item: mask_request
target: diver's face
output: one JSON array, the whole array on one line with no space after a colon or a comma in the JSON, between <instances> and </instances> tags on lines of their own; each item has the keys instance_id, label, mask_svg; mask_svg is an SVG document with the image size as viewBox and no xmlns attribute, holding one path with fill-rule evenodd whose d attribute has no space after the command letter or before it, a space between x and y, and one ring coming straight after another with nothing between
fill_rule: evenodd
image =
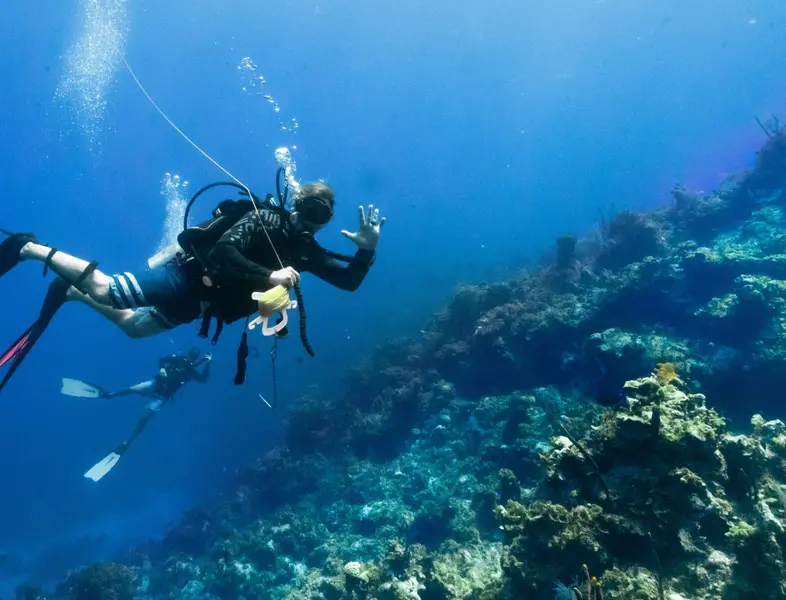
<instances>
[{"instance_id":1,"label":"diver's face","mask_svg":"<svg viewBox=\"0 0 786 600\"><path fill-rule=\"evenodd\" d=\"M296 201L295 209L302 227L307 231L314 234L320 230L329 223L333 216L333 208L331 203L327 200L313 196L308 196Z\"/></svg>"}]
</instances>

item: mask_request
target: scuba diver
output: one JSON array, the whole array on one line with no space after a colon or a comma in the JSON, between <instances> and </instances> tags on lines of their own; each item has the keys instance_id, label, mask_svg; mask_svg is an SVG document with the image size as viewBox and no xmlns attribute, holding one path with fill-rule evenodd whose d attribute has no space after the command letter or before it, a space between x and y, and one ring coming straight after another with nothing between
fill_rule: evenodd
<instances>
[{"instance_id":1,"label":"scuba diver","mask_svg":"<svg viewBox=\"0 0 786 600\"><path fill-rule=\"evenodd\" d=\"M159 370L155 378L116 392L109 393L98 387L76 380L64 378L61 392L65 395L89 398L113 398L133 394L155 398L148 406L145 414L137 424L130 437L87 472L84 476L97 482L113 468L130 445L142 432L152 417L167 403L173 399L175 394L187 383L192 380L204 383L209 379L212 355L208 353L203 356L197 348L191 348L186 356L177 354L164 357L159 360ZM202 372L197 369L204 364Z\"/></svg>"},{"instance_id":2,"label":"scuba diver","mask_svg":"<svg viewBox=\"0 0 786 600\"><path fill-rule=\"evenodd\" d=\"M159 370L155 378L115 392L108 392L100 387L77 380L63 377L61 393L69 396L87 398L105 398L109 399L129 395L137 395L170 399L187 383L192 380L201 383L207 382L210 374L210 363L212 356L209 352L202 356L200 350L196 348L191 348L186 356L178 354L167 356L159 359ZM201 373L196 369L203 364L206 365Z\"/></svg>"},{"instance_id":3,"label":"scuba diver","mask_svg":"<svg viewBox=\"0 0 786 600\"><path fill-rule=\"evenodd\" d=\"M214 345L224 325L258 312L263 313L262 304L251 295L270 289L295 290L300 312L301 339L308 353L314 356L305 334L305 314L299 284L301 272L309 272L341 290L354 291L359 287L373 263L381 229L385 221L374 206L359 207L359 228L353 233L346 230L340 232L358 247L353 257L326 250L313 237L330 222L334 214L335 197L331 187L320 181L299 185L292 195L291 208L287 208L288 185L282 195L278 181L284 169L279 169L276 180L278 202L271 193L261 200L244 186L229 182L214 183L204 187L191 198L186 210L183 230L178 237L179 250L161 265L142 272L124 272L108 275L96 269L98 263L86 261L39 243L34 234L2 232L8 236L0 245L0 277L23 261L36 260L44 263L44 276L50 268L57 276L48 289L39 317L0 357L0 366L11 364L0 386L1 391L65 301L80 301L113 322L132 338L153 336L202 317L201 337L207 337L212 318L217 321ZM187 227L190 207L202 193L217 186L231 186L243 190L241 200L223 200L213 211L211 219L193 227ZM245 361L248 351L245 328L238 354L238 373L234 383L241 383L245 377Z\"/></svg>"}]
</instances>

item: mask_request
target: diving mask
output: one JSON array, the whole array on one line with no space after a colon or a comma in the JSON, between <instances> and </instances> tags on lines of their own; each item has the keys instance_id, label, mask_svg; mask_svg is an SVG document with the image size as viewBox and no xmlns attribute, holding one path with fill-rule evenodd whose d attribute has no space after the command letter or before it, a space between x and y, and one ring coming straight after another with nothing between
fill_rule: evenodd
<instances>
[{"instance_id":1,"label":"diving mask","mask_svg":"<svg viewBox=\"0 0 786 600\"><path fill-rule=\"evenodd\" d=\"M327 224L333 216L333 208L330 203L320 198L313 196L307 196L297 203L296 209L302 220L312 224L321 226Z\"/></svg>"}]
</instances>

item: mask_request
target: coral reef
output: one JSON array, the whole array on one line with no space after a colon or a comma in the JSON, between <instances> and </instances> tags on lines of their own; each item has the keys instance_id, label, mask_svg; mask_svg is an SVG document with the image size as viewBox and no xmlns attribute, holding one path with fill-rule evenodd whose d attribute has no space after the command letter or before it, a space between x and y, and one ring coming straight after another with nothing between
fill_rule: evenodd
<instances>
[{"instance_id":1,"label":"coral reef","mask_svg":"<svg viewBox=\"0 0 786 600\"><path fill-rule=\"evenodd\" d=\"M136 568L114 563L100 563L70 574L58 587L53 598L60 600L133 600L137 589L136 582ZM30 589L21 588L16 591L25 597L29 597Z\"/></svg>"},{"instance_id":2,"label":"coral reef","mask_svg":"<svg viewBox=\"0 0 786 600\"><path fill-rule=\"evenodd\" d=\"M687 598L744 598L755 592L758 598L780 598L786 591L781 582L786 567L780 553L786 539L782 524L771 508L775 504L779 513L784 509L772 491L772 474L781 472L782 462L771 446L784 426L780 421L766 422L758 415L753 419L754 429L750 436L732 434L716 411L707 407L703 394L687 394L677 387L682 384L672 365L661 365L652 376L626 383L627 406L604 413L580 443L563 436L552 439L552 448L541 455L546 475L538 494L540 500L526 506L512 500L496 509L506 533L506 573L521 594L547 590L553 580L570 577L570 567L561 560L564 555L588 564L595 572L603 573L599 580L607 598L628 598L633 588L640 597L664 598L664 589ZM545 558L534 564L526 558L532 556ZM770 432L770 441L763 441L762 431Z\"/></svg>"},{"instance_id":3,"label":"coral reef","mask_svg":"<svg viewBox=\"0 0 786 600\"><path fill-rule=\"evenodd\" d=\"M462 287L416 338L391 340L347 375L346 391L337 398L305 398L291 415L284 443L238 471L234 488L214 505L193 509L159 542L149 544L121 564L99 565L71 574L50 598L97 598L311 600L635 600L768 600L786 596L786 424L763 416L780 409L786 375L786 135L781 128L771 131L752 171L728 180L712 194L674 188L672 204L648 213L623 212L605 219L590 237L562 236L542 265L510 281ZM39 597L34 588L20 588L20 598Z\"/></svg>"}]
</instances>

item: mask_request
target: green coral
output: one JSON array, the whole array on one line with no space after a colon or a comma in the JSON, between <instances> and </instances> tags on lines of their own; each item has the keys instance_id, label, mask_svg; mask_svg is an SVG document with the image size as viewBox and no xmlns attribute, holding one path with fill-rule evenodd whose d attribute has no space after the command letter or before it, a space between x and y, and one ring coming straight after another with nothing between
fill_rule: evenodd
<instances>
[{"instance_id":1,"label":"green coral","mask_svg":"<svg viewBox=\"0 0 786 600\"><path fill-rule=\"evenodd\" d=\"M739 542L754 535L757 531L755 526L751 525L743 520L732 523L725 535L733 542Z\"/></svg>"}]
</instances>

